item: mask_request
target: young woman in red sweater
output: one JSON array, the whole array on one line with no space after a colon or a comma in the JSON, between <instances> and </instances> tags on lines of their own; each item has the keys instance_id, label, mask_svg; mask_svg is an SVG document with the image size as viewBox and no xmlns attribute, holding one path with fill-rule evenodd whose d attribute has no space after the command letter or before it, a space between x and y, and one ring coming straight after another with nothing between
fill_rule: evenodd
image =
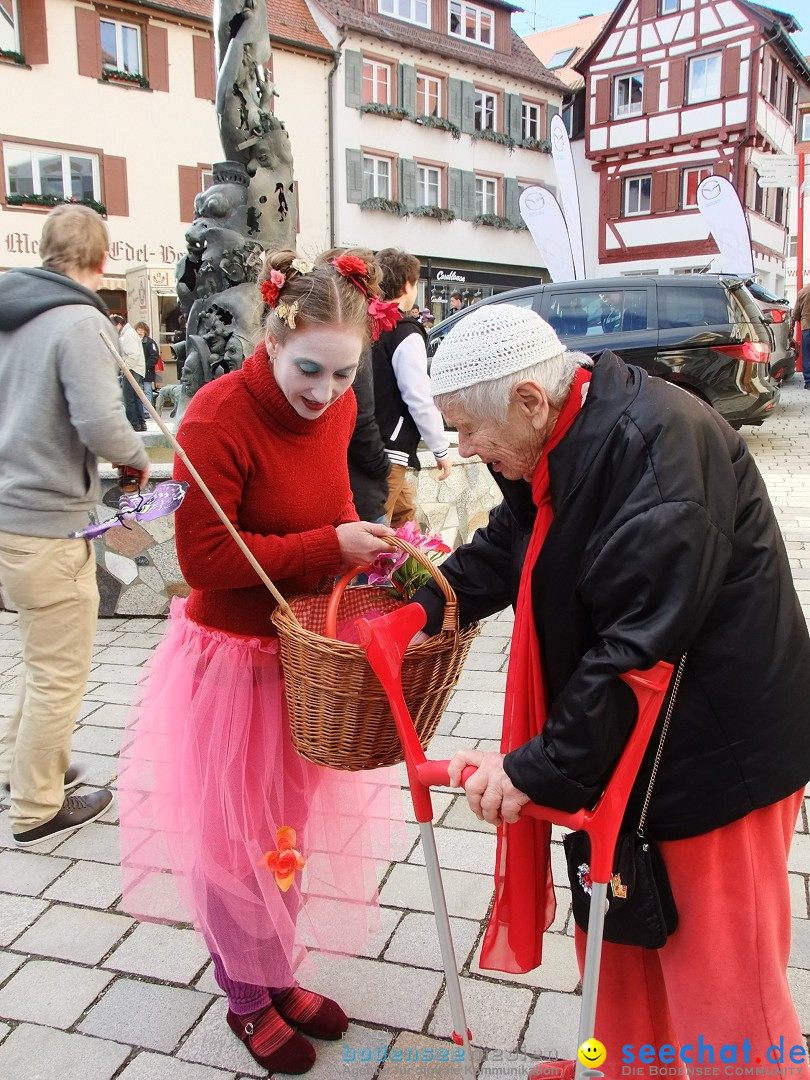
<instances>
[{"instance_id":1,"label":"young woman in red sweater","mask_svg":"<svg viewBox=\"0 0 810 1080\"><path fill-rule=\"evenodd\" d=\"M379 836L390 826L389 774L347 773L315 767L298 756L290 741L277 643L270 617L275 603L178 459L174 476L191 484L176 518L176 551L191 596L173 601L170 624L153 660L122 771L121 808L125 895L130 911L143 917L165 917L166 865L212 955L215 976L228 998L227 1022L260 1064L272 1072L303 1073L315 1062L315 1050L305 1037L340 1039L349 1021L337 1003L298 987L293 975L303 952L296 929L308 940L345 951L367 931L367 914L376 897ZM358 521L349 486L346 453L357 409L350 388L366 345L392 315L377 300L380 271L370 259L330 253L312 266L289 251L268 256L261 296L266 303L265 338L242 368L207 385L196 394L179 427L179 441L245 541L284 596L313 592L321 579L372 561L385 547L386 526Z\"/></svg>"}]
</instances>

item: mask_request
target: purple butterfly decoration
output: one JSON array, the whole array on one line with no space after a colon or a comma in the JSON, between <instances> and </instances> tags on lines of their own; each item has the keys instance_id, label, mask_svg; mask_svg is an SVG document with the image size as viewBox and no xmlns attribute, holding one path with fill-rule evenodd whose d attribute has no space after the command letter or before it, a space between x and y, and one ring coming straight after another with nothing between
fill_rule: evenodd
<instances>
[{"instance_id":1,"label":"purple butterfly decoration","mask_svg":"<svg viewBox=\"0 0 810 1080\"><path fill-rule=\"evenodd\" d=\"M69 538L84 538L90 540L101 535L111 528L120 525L127 527L129 521L148 521L174 513L181 504L189 486L187 482L165 481L156 486L152 492L143 494L138 493L122 495L119 501L119 511L116 516L102 523L89 525L82 530L69 534Z\"/></svg>"}]
</instances>

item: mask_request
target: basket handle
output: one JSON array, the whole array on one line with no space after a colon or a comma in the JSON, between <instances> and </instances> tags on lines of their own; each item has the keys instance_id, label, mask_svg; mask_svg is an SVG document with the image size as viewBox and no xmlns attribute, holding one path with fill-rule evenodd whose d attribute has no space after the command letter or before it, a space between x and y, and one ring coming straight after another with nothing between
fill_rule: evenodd
<instances>
[{"instance_id":1,"label":"basket handle","mask_svg":"<svg viewBox=\"0 0 810 1080\"><path fill-rule=\"evenodd\" d=\"M421 550L402 538L395 536L388 536L384 539L394 547L404 551L410 556L414 557L430 574L439 587L445 599L445 608L441 631L458 632L459 625L458 604L455 592L437 565L431 559L427 558ZM326 613L324 635L332 639L337 639L337 618L339 606L346 588L355 577L370 567L362 566L353 569L344 574L335 585L329 599Z\"/></svg>"}]
</instances>

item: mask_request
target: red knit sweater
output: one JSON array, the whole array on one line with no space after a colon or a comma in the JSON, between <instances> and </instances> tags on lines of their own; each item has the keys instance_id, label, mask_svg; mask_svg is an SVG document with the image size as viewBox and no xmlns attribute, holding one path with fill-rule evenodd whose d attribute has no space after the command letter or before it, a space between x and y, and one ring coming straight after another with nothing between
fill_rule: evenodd
<instances>
[{"instance_id":1,"label":"red knit sweater","mask_svg":"<svg viewBox=\"0 0 810 1080\"><path fill-rule=\"evenodd\" d=\"M177 435L190 460L269 577L285 596L312 592L322 576L338 573L341 563L335 525L357 519L349 486L347 452L357 408L353 393L347 392L318 419L300 418L279 389L262 343L241 369L202 388L192 400ZM270 615L276 603L220 521L179 458L175 459L174 478L191 484L176 517L176 544L181 571L192 590L186 613L199 623L239 634L273 636Z\"/></svg>"}]
</instances>

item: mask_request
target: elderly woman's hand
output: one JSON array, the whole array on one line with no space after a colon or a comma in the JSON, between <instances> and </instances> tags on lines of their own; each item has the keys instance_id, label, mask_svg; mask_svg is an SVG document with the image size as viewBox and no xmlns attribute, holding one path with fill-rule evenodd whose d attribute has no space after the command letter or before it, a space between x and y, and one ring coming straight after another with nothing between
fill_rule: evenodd
<instances>
[{"instance_id":1,"label":"elderly woman's hand","mask_svg":"<svg viewBox=\"0 0 810 1080\"><path fill-rule=\"evenodd\" d=\"M492 824L513 823L518 820L521 808L530 801L528 796L516 789L503 769L503 755L491 752L486 753L476 750L458 751L449 762L450 784L460 788L462 771L471 764L477 769L464 786L469 806L478 818Z\"/></svg>"}]
</instances>

